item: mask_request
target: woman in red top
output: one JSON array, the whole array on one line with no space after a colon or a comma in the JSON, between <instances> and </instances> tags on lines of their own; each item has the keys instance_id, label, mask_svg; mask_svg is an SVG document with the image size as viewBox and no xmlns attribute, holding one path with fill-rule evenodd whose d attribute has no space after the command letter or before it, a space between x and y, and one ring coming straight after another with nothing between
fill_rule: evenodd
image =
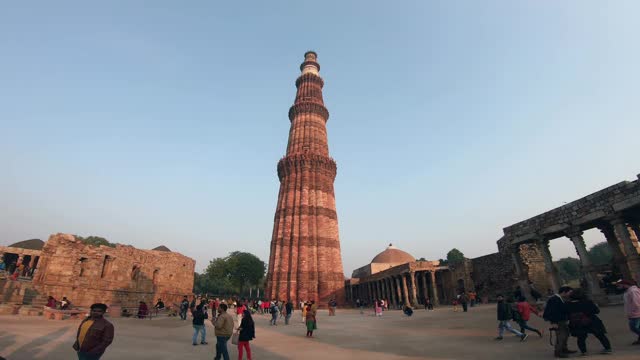
<instances>
[{"instance_id":1,"label":"woman in red top","mask_svg":"<svg viewBox=\"0 0 640 360\"><path fill-rule=\"evenodd\" d=\"M514 320L519 324L520 328L520 332L524 333L525 329L537 333L541 338L543 333L539 330L529 326L527 322L530 320L530 315L533 311L533 313L539 316L537 309L533 307L528 303L524 297L519 297L517 305L517 313L514 317Z\"/></svg>"}]
</instances>

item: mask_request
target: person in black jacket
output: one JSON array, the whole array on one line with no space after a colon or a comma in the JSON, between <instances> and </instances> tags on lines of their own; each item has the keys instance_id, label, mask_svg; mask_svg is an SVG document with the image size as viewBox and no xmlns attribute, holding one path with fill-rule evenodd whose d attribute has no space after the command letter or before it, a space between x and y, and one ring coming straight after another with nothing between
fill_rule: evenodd
<instances>
[{"instance_id":1,"label":"person in black jacket","mask_svg":"<svg viewBox=\"0 0 640 360\"><path fill-rule=\"evenodd\" d=\"M245 310L243 313L243 317L241 321L240 326L238 329L239 333L238 344L238 352L240 360L243 358L243 349L246 349L247 357L248 360L252 360L251 350L249 342L255 338L255 326L251 314L250 310Z\"/></svg>"},{"instance_id":2,"label":"person in black jacket","mask_svg":"<svg viewBox=\"0 0 640 360\"><path fill-rule=\"evenodd\" d=\"M503 295L499 294L497 296L497 319L499 322L498 328L499 334L494 340L502 340L505 329L510 332L514 333L520 337L521 341L525 341L529 335L523 333L516 330L511 326L510 321L513 318L512 313L512 305L506 302Z\"/></svg>"},{"instance_id":3,"label":"person in black jacket","mask_svg":"<svg viewBox=\"0 0 640 360\"><path fill-rule=\"evenodd\" d=\"M567 343L569 335L568 321L569 315L567 307L565 302L568 301L573 291L572 287L564 286L559 289L558 294L555 294L548 299L544 309L543 319L551 323L550 331L556 331L556 341L554 351L555 356L561 358L567 358L569 353L575 353L576 351L568 350Z\"/></svg>"},{"instance_id":4,"label":"person in black jacket","mask_svg":"<svg viewBox=\"0 0 640 360\"><path fill-rule=\"evenodd\" d=\"M204 320L208 318L208 315L202 304L200 304L194 309L192 309L192 314L193 318L192 322L194 330L194 333L192 339L192 343L195 347L197 345L197 341L198 333L201 333L201 340L200 344L204 345L209 344L205 341L206 333L206 328L204 324Z\"/></svg>"},{"instance_id":5,"label":"person in black jacket","mask_svg":"<svg viewBox=\"0 0 640 360\"><path fill-rule=\"evenodd\" d=\"M593 334L600 342L604 349L600 352L603 354L608 354L612 353L611 345L609 340L606 335L606 329L602 321L597 315L600 311L597 305L592 301L587 299L583 291L579 289L573 292L571 298L567 305L569 316L569 327L571 335L577 337L577 344L583 356L587 354L586 341L589 333Z\"/></svg>"}]
</instances>

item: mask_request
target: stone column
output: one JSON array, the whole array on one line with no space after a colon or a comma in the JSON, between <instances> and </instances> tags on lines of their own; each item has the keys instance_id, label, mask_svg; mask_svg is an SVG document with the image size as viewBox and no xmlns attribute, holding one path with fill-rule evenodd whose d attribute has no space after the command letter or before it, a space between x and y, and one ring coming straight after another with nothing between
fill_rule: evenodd
<instances>
[{"instance_id":1,"label":"stone column","mask_svg":"<svg viewBox=\"0 0 640 360\"><path fill-rule=\"evenodd\" d=\"M640 282L640 256L631 238L628 227L626 226L625 221L622 217L618 217L610 221L614 228L615 234L618 239L624 246L626 257L626 262L629 268L632 277L635 281Z\"/></svg>"},{"instance_id":2,"label":"stone column","mask_svg":"<svg viewBox=\"0 0 640 360\"><path fill-rule=\"evenodd\" d=\"M373 300L373 291L371 282L367 282L367 302L370 304L372 304Z\"/></svg>"},{"instance_id":3,"label":"stone column","mask_svg":"<svg viewBox=\"0 0 640 360\"><path fill-rule=\"evenodd\" d=\"M398 300L398 296L396 293L396 287L393 281L393 277L391 277L386 280L389 282L389 292L391 295L391 304L394 308L396 305Z\"/></svg>"},{"instance_id":4,"label":"stone column","mask_svg":"<svg viewBox=\"0 0 640 360\"><path fill-rule=\"evenodd\" d=\"M415 277L416 273L412 271L409 274L411 282L411 304L414 308L418 306L417 297L416 280Z\"/></svg>"},{"instance_id":5,"label":"stone column","mask_svg":"<svg viewBox=\"0 0 640 360\"><path fill-rule=\"evenodd\" d=\"M401 277L402 281L403 299L404 300L403 305L406 303L406 304L410 304L410 301L408 292L408 288L407 283L406 274L402 274Z\"/></svg>"},{"instance_id":6,"label":"stone column","mask_svg":"<svg viewBox=\"0 0 640 360\"><path fill-rule=\"evenodd\" d=\"M387 302L388 302L388 293L384 279L381 279L380 281L382 289L382 299L386 300L384 301Z\"/></svg>"},{"instance_id":7,"label":"stone column","mask_svg":"<svg viewBox=\"0 0 640 360\"><path fill-rule=\"evenodd\" d=\"M524 263L521 257L520 250L520 245L512 245L512 255L518 279L518 284L520 287L523 294L527 300L533 304L534 300L531 295L529 284L528 274L523 270Z\"/></svg>"},{"instance_id":8,"label":"stone column","mask_svg":"<svg viewBox=\"0 0 640 360\"><path fill-rule=\"evenodd\" d=\"M550 285L554 293L557 293L561 283L556 266L553 262L551 254L549 248L549 241L541 239L536 242L537 246L540 250L544 260L545 268Z\"/></svg>"},{"instance_id":9,"label":"stone column","mask_svg":"<svg viewBox=\"0 0 640 360\"><path fill-rule=\"evenodd\" d=\"M435 270L430 272L431 288L432 293L431 297L431 301L434 306L439 306L439 301L437 285L436 278L436 274Z\"/></svg>"},{"instance_id":10,"label":"stone column","mask_svg":"<svg viewBox=\"0 0 640 360\"><path fill-rule=\"evenodd\" d=\"M382 281L383 286L384 290L385 298L385 302L387 303L387 307L389 304L391 295L390 290L388 283L387 278L383 278Z\"/></svg>"},{"instance_id":11,"label":"stone column","mask_svg":"<svg viewBox=\"0 0 640 360\"><path fill-rule=\"evenodd\" d=\"M395 280L396 284L396 288L398 296L398 304L396 305L400 305L403 304L403 296L401 279L398 277L396 277Z\"/></svg>"},{"instance_id":12,"label":"stone column","mask_svg":"<svg viewBox=\"0 0 640 360\"><path fill-rule=\"evenodd\" d=\"M618 240L615 234L614 230L612 226L607 224L599 227L599 230L603 233L610 248L611 249L614 263L620 270L622 274L623 278L628 279L632 278L630 269L625 259L625 255L623 250L622 245Z\"/></svg>"},{"instance_id":13,"label":"stone column","mask_svg":"<svg viewBox=\"0 0 640 360\"><path fill-rule=\"evenodd\" d=\"M427 272L421 272L421 276L423 292L423 299L430 298L427 285Z\"/></svg>"},{"instance_id":14,"label":"stone column","mask_svg":"<svg viewBox=\"0 0 640 360\"><path fill-rule=\"evenodd\" d=\"M606 297L600 287L595 268L592 264L582 236L583 232L578 229L573 229L566 233L573 243L580 258L583 272L588 285L591 296L594 301L600 304L606 303Z\"/></svg>"}]
</instances>

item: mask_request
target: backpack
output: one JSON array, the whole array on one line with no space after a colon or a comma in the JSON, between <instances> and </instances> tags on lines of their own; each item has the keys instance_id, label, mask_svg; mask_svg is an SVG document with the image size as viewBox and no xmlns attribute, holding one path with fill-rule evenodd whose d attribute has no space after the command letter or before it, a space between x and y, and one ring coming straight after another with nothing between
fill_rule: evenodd
<instances>
[{"instance_id":1,"label":"backpack","mask_svg":"<svg viewBox=\"0 0 640 360\"><path fill-rule=\"evenodd\" d=\"M583 312L572 312L569 316L569 323L570 327L587 327L591 325L592 323L592 319L590 316Z\"/></svg>"}]
</instances>

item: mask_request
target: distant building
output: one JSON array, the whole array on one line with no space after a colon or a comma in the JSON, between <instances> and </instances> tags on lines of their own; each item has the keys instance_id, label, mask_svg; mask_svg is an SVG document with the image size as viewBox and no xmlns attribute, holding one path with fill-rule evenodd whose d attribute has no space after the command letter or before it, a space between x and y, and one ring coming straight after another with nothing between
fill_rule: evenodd
<instances>
[{"instance_id":1,"label":"distant building","mask_svg":"<svg viewBox=\"0 0 640 360\"><path fill-rule=\"evenodd\" d=\"M56 234L51 236L46 243L36 239L18 243L5 247L0 247L0 256L6 264L28 264L31 271L20 275L17 281L12 281L7 278L0 280L0 302L10 302L32 304L42 304L48 295L60 300L64 295L76 306L88 306L96 302L100 302L122 307L137 306L139 301L153 302L161 297L167 305L178 302L185 295L192 294L195 264L194 260L178 253L172 252L164 246L149 250L138 249L131 246L118 244L113 247L88 245L68 234Z\"/></svg>"}]
</instances>

